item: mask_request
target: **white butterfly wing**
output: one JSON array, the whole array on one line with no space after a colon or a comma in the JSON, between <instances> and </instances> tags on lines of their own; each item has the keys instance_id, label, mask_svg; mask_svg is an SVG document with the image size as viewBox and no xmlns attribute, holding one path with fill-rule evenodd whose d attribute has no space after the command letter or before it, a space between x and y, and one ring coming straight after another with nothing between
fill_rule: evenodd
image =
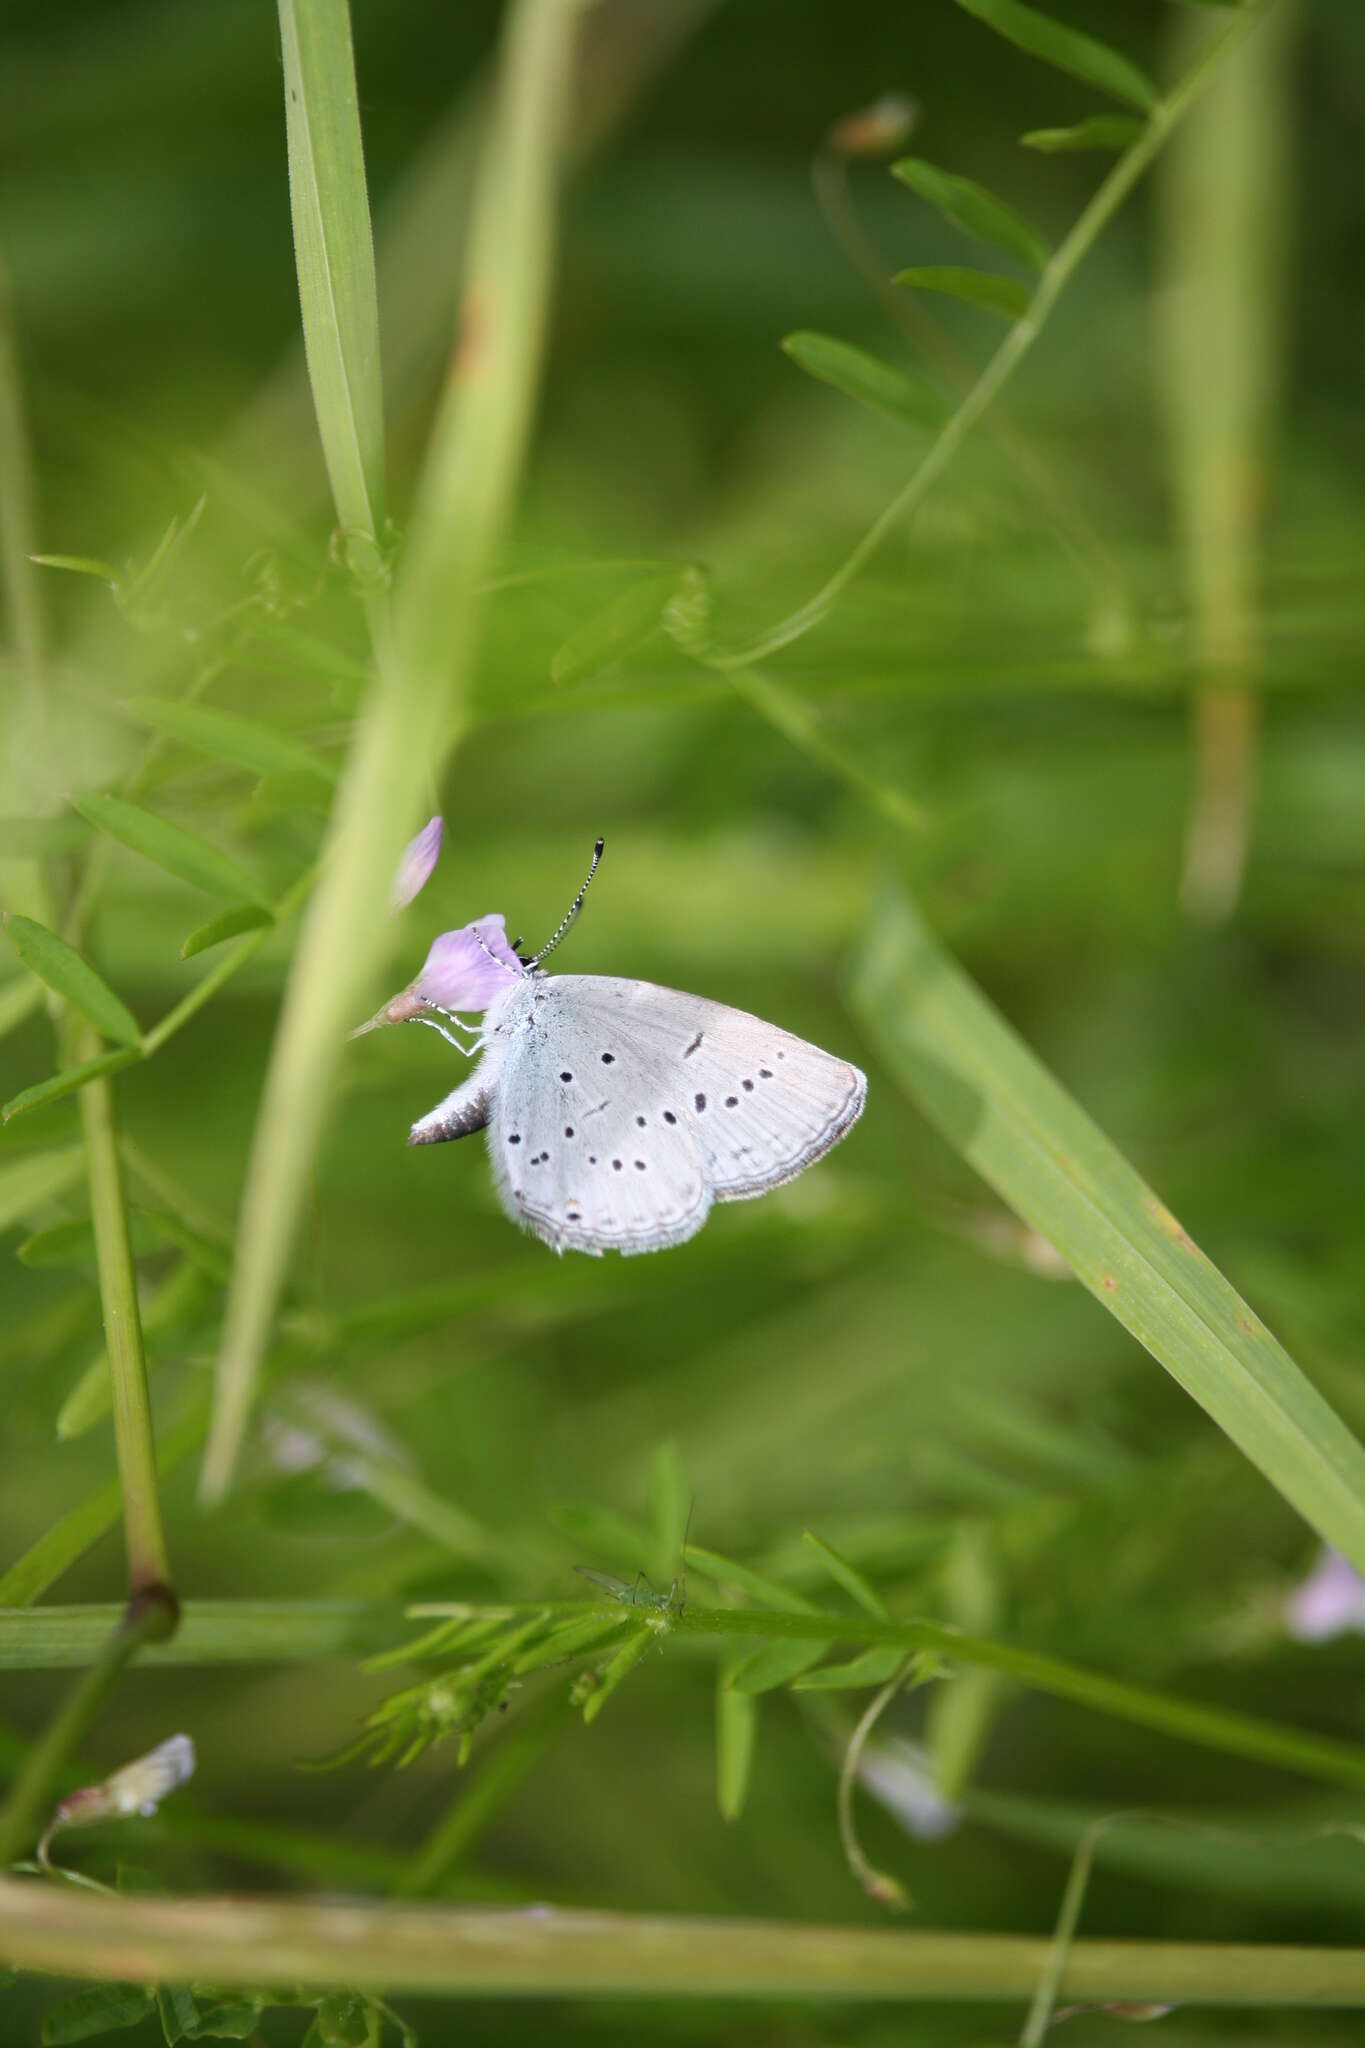
<instances>
[{"instance_id":1,"label":"white butterfly wing","mask_svg":"<svg viewBox=\"0 0 1365 2048\"><path fill-rule=\"evenodd\" d=\"M844 1136L863 1109L866 1083L859 1069L745 1012L649 983L608 977L558 976L538 981L524 1020L514 1024L488 1134L495 1177L507 1212L558 1249L647 1251L682 1242L699 1230L713 1201L753 1197L794 1177Z\"/></svg>"},{"instance_id":2,"label":"white butterfly wing","mask_svg":"<svg viewBox=\"0 0 1365 2048\"><path fill-rule=\"evenodd\" d=\"M561 990L561 976L538 982L528 1015L510 1020L511 1034L488 1128L489 1149L497 1191L508 1214L557 1250L647 1252L682 1243L702 1227L713 1200L701 1154L687 1122L675 1112L665 1116L665 1087L648 1050L622 1038L605 1063L595 1018Z\"/></svg>"}]
</instances>

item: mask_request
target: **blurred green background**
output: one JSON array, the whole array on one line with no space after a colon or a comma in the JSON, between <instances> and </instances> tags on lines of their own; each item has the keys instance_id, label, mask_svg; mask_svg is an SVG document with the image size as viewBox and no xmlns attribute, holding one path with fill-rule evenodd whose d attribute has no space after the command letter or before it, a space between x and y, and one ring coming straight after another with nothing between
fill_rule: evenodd
<instances>
[{"instance_id":1,"label":"blurred green background","mask_svg":"<svg viewBox=\"0 0 1365 2048\"><path fill-rule=\"evenodd\" d=\"M928 814L912 835L682 658L638 597L698 566L731 643L805 599L894 494L928 443L802 376L777 345L794 328L837 333L895 359L980 365L997 336L982 313L926 300L910 340L857 266L972 261L970 247L873 161L810 175L831 122L894 89L918 102L913 151L988 184L1060 240L1106 161L1025 151L1016 138L1091 110L1088 90L1002 44L955 7L646 1L601 10L585 35L543 393L517 521L486 616L474 728L437 790L447 847L429 890L396 923L380 999L411 978L433 934L494 908L536 943L557 923L599 831L608 855L563 967L653 978L755 1010L869 1067L868 1114L830 1161L761 1204L720 1210L692 1245L642 1262L558 1260L502 1220L480 1145L406 1150L407 1125L452 1086L452 1053L427 1031L381 1034L350 1048L292 1277L288 1363L227 1511L199 1514L190 1459L166 1488L179 1587L189 1596L576 1598L575 1562L669 1581L677 1559L612 1538L603 1514L649 1526L651 1467L675 1445L698 1541L818 1589L800 1531L814 1527L867 1571L897 1614L925 1613L1132 1679L1348 1737L1361 1734L1365 1648L1287 1642L1281 1606L1316 1554L1304 1527L1161 1371L997 1206L880 1072L842 999L843 969L888 878L902 882L989 993L1361 1430L1365 929L1361 304L1365 15L1349 0L1286 9L1271 60L1228 82L1103 238L1004 400L1011 438L985 430L820 628L771 664L845 752ZM9 5L0 28L0 228L32 469L35 548L142 564L169 520L204 511L150 594L122 610L99 583L47 571L38 582L49 720L40 745L20 715L21 619L7 618L7 812L28 817L117 782L141 745L119 702L212 672L205 701L268 721L339 760L365 671L361 611L329 552L330 516L298 337L275 12L261 0L185 5ZM437 1885L445 1896L872 1920L835 1831L835 1765L856 1708L765 1699L748 1807L727 1824L713 1796L714 1660L680 1646L643 1666L594 1728L564 1722ZM81 1851L92 1870L132 1855L166 1883L390 1887L437 1817L519 1740L518 1713L482 1737L465 1777L441 1748L402 1775L296 1770L346 1740L385 1682L338 1665L130 1675L86 1755L103 1770L183 1727L200 1746L195 1784L133 1838ZM1080 1819L1127 1807L1235 1815L1250 1830L1364 1813L1343 1796L999 1686L944 1715L950 1685L896 1703L886 1726L956 1752L962 1824L929 1843L867 1805L863 1837L933 1926L1050 1927ZM354 0L356 59L372 202L398 529L450 345L471 149L501 10ZM1084 1931L1197 1939L1357 1941L1365 1860L1342 1842L1286 1854L1174 1834L1100 1858ZM231 1229L292 933L282 934L151 1062L116 1083L122 1127L207 1228ZM108 1425L58 1443L54 1418L100 1341L93 1272L40 1269L0 1262L0 1568L112 1475ZM282 890L320 842L316 795L170 750L146 801L239 851ZM215 906L130 854L115 855L87 950L146 1024L194 983L179 943ZM763 2042L905 2039L901 2018L617 2008L524 2013L563 2039L665 2030ZM1076 0L1066 11L1164 78L1188 58L1196 9ZM156 1416L168 1425L207 1383L222 1299L207 1287L157 1339ZM52 1030L39 1011L0 1045L6 1097L53 1070ZM6 1758L60 1697L60 1679L5 1674ZM117 1599L122 1557L113 1529L46 1598ZM4 1133L0 1161L75 1136L71 1102ZM1263 185L1251 217L1220 199L1219 171L1248 149ZM990 2021L926 2015L931 2039L984 2039ZM505 2038L512 2015L472 2007L462 2038ZM1292 2019L1239 2021L1235 2039L1303 2039ZM1215 2019L1175 2018L1163 2039L1235 2038ZM141 1267L152 1298L178 1257L153 1241ZM830 192L860 223L855 251L830 220Z\"/></svg>"}]
</instances>

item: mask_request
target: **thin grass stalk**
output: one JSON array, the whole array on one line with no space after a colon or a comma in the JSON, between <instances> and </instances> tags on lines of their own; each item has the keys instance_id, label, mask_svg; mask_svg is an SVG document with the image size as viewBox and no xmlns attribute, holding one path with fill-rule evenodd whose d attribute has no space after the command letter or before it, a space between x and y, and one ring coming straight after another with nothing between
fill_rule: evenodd
<instances>
[{"instance_id":1,"label":"thin grass stalk","mask_svg":"<svg viewBox=\"0 0 1365 2048\"><path fill-rule=\"evenodd\" d=\"M113 1399L114 1431L123 1509L130 1601L151 1595L164 1602L173 1629L175 1603L160 1507L144 1345L123 1184L117 1148L111 1082L105 1077L86 1086L80 1097L100 1289ZM99 1046L98 1036L86 1031L81 1042L82 1057L93 1057Z\"/></svg>"},{"instance_id":2,"label":"thin grass stalk","mask_svg":"<svg viewBox=\"0 0 1365 2048\"><path fill-rule=\"evenodd\" d=\"M1259 703L1255 688L1261 660L1257 614L1261 530L1269 501L1269 457L1282 379L1290 210L1288 197L1292 79L1290 43L1298 11L1285 0L1266 29L1223 68L1197 123L1176 141L1159 180L1162 265L1158 365L1168 421L1177 526L1200 688L1191 704L1194 777L1180 888L1182 906L1208 924L1224 920L1237 905L1248 854L1255 795ZM1174 44L1183 62L1208 34L1207 25L1196 16L1174 23Z\"/></svg>"},{"instance_id":3,"label":"thin grass stalk","mask_svg":"<svg viewBox=\"0 0 1365 2048\"><path fill-rule=\"evenodd\" d=\"M380 651L380 676L362 716L343 781L322 882L310 907L288 982L249 1165L218 1370L215 1416L200 1485L206 1502L220 1499L230 1482L282 1287L348 1021L357 1019L367 978L383 944L383 914L391 873L423 794L464 727L481 606L478 592L504 524L519 471L537 382L550 275L553 213L575 11L569 0L519 0L508 18L501 90L477 186L459 340L419 489L395 604L392 648Z\"/></svg>"},{"instance_id":4,"label":"thin grass stalk","mask_svg":"<svg viewBox=\"0 0 1365 2048\"><path fill-rule=\"evenodd\" d=\"M834 573L809 601L746 647L736 650L713 649L708 659L719 669L750 668L815 628L897 525L914 513L952 463L964 442L1007 384L1041 332L1068 283L1101 234L1158 155L1175 128L1275 0L1256 0L1243 8L1200 55L1172 90L1152 108L1142 136L1116 163L1047 264L1026 312L1012 327L970 391L943 426L913 474Z\"/></svg>"},{"instance_id":5,"label":"thin grass stalk","mask_svg":"<svg viewBox=\"0 0 1365 2048\"><path fill-rule=\"evenodd\" d=\"M374 1906L238 1896L182 1900L104 1897L5 1879L0 1882L0 1956L18 1968L130 1982L206 1980L221 1985L292 1983L454 1996L711 1998L1027 2002L1053 1951L1047 1938L902 1931L785 1923L581 1912ZM1365 1949L1086 1940L1070 1945L1058 1990L1075 2003L1144 2002L1255 2007L1354 2008L1365 2004Z\"/></svg>"}]
</instances>

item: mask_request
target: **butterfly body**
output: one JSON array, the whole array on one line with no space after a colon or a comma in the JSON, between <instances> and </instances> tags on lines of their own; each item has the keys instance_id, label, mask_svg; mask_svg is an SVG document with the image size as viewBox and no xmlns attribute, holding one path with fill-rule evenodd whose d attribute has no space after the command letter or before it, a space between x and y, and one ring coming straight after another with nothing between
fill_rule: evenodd
<instances>
[{"instance_id":1,"label":"butterfly body","mask_svg":"<svg viewBox=\"0 0 1365 2048\"><path fill-rule=\"evenodd\" d=\"M859 1069L749 1014L716 1002L634 979L508 971L505 988L485 1012L476 1071L411 1130L413 1144L439 1142L486 1129L495 1184L507 1214L558 1251L638 1253L683 1243L701 1228L714 1202L752 1198L794 1177L839 1141L863 1110L866 1082Z\"/></svg>"}]
</instances>

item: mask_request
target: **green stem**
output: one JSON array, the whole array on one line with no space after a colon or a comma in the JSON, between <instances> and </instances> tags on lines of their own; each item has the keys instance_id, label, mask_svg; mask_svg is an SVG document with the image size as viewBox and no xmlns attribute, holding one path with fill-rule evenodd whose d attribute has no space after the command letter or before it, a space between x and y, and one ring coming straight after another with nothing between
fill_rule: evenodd
<instances>
[{"instance_id":1,"label":"green stem","mask_svg":"<svg viewBox=\"0 0 1365 2048\"><path fill-rule=\"evenodd\" d=\"M446 1995L722 1997L1024 2002L1030 1997L1052 1949L1046 1938L583 1912L371 1906L270 1897L187 1900L108 1897L0 1880L0 1954L14 1966L71 1976L143 1982L203 1979L222 1985L295 1982ZM1058 1989L1081 2003L1124 2001L1234 2006L1356 2007L1365 2004L1365 1950L1089 1940L1071 1945Z\"/></svg>"},{"instance_id":2,"label":"green stem","mask_svg":"<svg viewBox=\"0 0 1365 2048\"><path fill-rule=\"evenodd\" d=\"M32 1745L0 1815L0 1869L11 1863L40 1833L66 1765L109 1696L124 1667L143 1643L163 1638L174 1624L173 1611L163 1600L151 1595L132 1602L112 1632L107 1635L96 1659L83 1674L42 1736Z\"/></svg>"},{"instance_id":3,"label":"green stem","mask_svg":"<svg viewBox=\"0 0 1365 2048\"><path fill-rule=\"evenodd\" d=\"M82 1090L80 1099L100 1289L112 1387L116 1450L123 1504L130 1600L157 1588L174 1608L169 1562L160 1510L144 1347L127 1214L115 1132L111 1084L103 1076ZM84 1059L98 1051L98 1037L86 1032L78 1049Z\"/></svg>"},{"instance_id":4,"label":"green stem","mask_svg":"<svg viewBox=\"0 0 1365 2048\"><path fill-rule=\"evenodd\" d=\"M1004 1672L1027 1687L1166 1735L1336 1784L1365 1786L1365 1751L1355 1745L1136 1685L1010 1645L961 1633L933 1622L882 1620L874 1616L699 1608L689 1604L671 1615L671 1630L681 1635L870 1646L888 1643L910 1653L930 1651L948 1663ZM186 1664L308 1659L324 1655L362 1654L393 1646L406 1622L447 1616L569 1619L593 1612L593 1602L490 1605L431 1605L405 1610L392 1603L209 1601L189 1604L175 1642L154 1653L158 1661ZM52 1668L82 1663L102 1638L112 1610L99 1606L0 1611L0 1668Z\"/></svg>"},{"instance_id":5,"label":"green stem","mask_svg":"<svg viewBox=\"0 0 1365 2048\"><path fill-rule=\"evenodd\" d=\"M1220 64L1253 28L1271 0L1261 0L1259 5L1246 7L1200 57L1166 97L1153 107L1143 136L1118 161L1059 246L1042 275L1026 314L1014 325L966 397L944 425L918 467L837 570L807 603L772 628L755 643L737 652L714 651L708 656L712 665L727 670L752 666L794 641L817 625L899 522L913 513L950 465L965 439L1007 384L1043 328L1063 290L1100 235L1161 150L1172 131L1208 85Z\"/></svg>"}]
</instances>

